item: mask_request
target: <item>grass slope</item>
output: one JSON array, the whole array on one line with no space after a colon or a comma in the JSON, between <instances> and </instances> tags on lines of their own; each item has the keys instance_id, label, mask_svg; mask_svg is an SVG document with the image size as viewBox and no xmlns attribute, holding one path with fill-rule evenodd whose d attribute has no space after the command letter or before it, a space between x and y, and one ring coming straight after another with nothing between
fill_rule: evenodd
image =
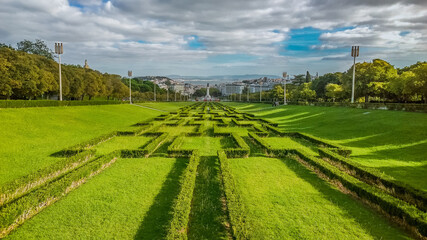
<instances>
[{"instance_id":1,"label":"grass slope","mask_svg":"<svg viewBox=\"0 0 427 240\"><path fill-rule=\"evenodd\" d=\"M178 108L193 104L195 102L145 102L141 103L134 103L137 105L148 107L161 110L168 111L176 111Z\"/></svg>"},{"instance_id":2,"label":"grass slope","mask_svg":"<svg viewBox=\"0 0 427 240\"><path fill-rule=\"evenodd\" d=\"M251 235L253 239L409 239L404 233L393 227L384 219L347 195L340 192L295 161L290 159L283 160L261 157L256 158L234 159L230 160L230 165L247 212L247 216L250 226Z\"/></svg>"},{"instance_id":3,"label":"grass slope","mask_svg":"<svg viewBox=\"0 0 427 240\"><path fill-rule=\"evenodd\" d=\"M264 104L226 103L242 111L249 112L278 123L280 128L287 131L298 131L314 135L348 147L353 150L352 158L366 166L376 168L400 181L405 182L416 188L427 191L427 179L424 175L427 171L427 160L426 156L427 142L427 114L396 111L372 110L336 107L293 106L293 105L274 107Z\"/></svg>"},{"instance_id":4,"label":"grass slope","mask_svg":"<svg viewBox=\"0 0 427 240\"><path fill-rule=\"evenodd\" d=\"M55 107L31 108L9 109L0 109L0 185L7 182L36 170L48 166L59 159L50 156L49 155L70 146L89 140L93 138L116 130L128 129L131 124L157 116L163 112L127 105L100 105L95 106ZM179 105L175 104L169 108L177 109Z\"/></svg>"},{"instance_id":5,"label":"grass slope","mask_svg":"<svg viewBox=\"0 0 427 240\"><path fill-rule=\"evenodd\" d=\"M27 222L6 238L8 239L163 239L171 216L171 207L174 199L179 190L179 178L187 163L185 159L148 158L146 159L119 159L112 167L71 193L62 200L42 212Z\"/></svg>"}]
</instances>

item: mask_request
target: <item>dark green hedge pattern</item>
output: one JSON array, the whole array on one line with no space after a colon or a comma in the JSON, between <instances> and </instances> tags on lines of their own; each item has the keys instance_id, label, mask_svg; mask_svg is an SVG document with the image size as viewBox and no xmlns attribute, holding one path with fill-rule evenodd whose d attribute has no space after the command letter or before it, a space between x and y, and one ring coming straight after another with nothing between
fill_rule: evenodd
<instances>
[{"instance_id":1,"label":"dark green hedge pattern","mask_svg":"<svg viewBox=\"0 0 427 240\"><path fill-rule=\"evenodd\" d=\"M46 100L0 100L0 108L15 108L38 107L46 107L69 106L73 106L96 105L101 105L118 104L127 103L129 102L108 100L102 101L95 100L73 101L68 101Z\"/></svg>"},{"instance_id":2,"label":"dark green hedge pattern","mask_svg":"<svg viewBox=\"0 0 427 240\"><path fill-rule=\"evenodd\" d=\"M236 158L247 157L250 153L250 148L243 139L244 138L240 137L237 133L227 133L227 136L231 136L234 141L237 145L239 147L235 148L230 148L224 149L224 151L228 158Z\"/></svg>"},{"instance_id":3,"label":"dark green hedge pattern","mask_svg":"<svg viewBox=\"0 0 427 240\"><path fill-rule=\"evenodd\" d=\"M36 214L48 205L49 205L63 197L73 188L77 187L81 181L85 181L89 178L97 174L106 167L108 163L115 159L115 155L119 153L115 152L114 153L97 158L75 169L69 173L62 176L54 181L52 181L45 185L28 193L13 201L1 207L0 212L0 238L8 234L14 227L8 227L16 223L19 225L26 219Z\"/></svg>"},{"instance_id":4,"label":"dark green hedge pattern","mask_svg":"<svg viewBox=\"0 0 427 240\"><path fill-rule=\"evenodd\" d=\"M232 230L233 238L238 240L242 239L250 239L250 228L248 223L246 219L245 210L234 182L233 175L231 171L227 157L224 151L218 151L218 156L220 164L221 178L224 188L227 204L228 211Z\"/></svg>"},{"instance_id":5,"label":"dark green hedge pattern","mask_svg":"<svg viewBox=\"0 0 427 240\"><path fill-rule=\"evenodd\" d=\"M189 217L191 209L191 203L193 198L193 194L197 173L197 168L200 161L200 157L198 151L194 150L190 158L189 163L187 167L181 180L181 189L174 203L173 208L173 215L168 231L166 239L170 240L175 239L182 239L186 240L187 236Z\"/></svg>"},{"instance_id":6,"label":"dark green hedge pattern","mask_svg":"<svg viewBox=\"0 0 427 240\"><path fill-rule=\"evenodd\" d=\"M39 187L48 182L56 179L61 177L69 172L85 163L93 156L94 156L95 150L88 150L81 152L76 155L62 159L55 163L47 167L25 176L19 178L5 184L1 186L0 191L0 196L2 196L0 203L0 209L4 205L14 200Z\"/></svg>"},{"instance_id":7,"label":"dark green hedge pattern","mask_svg":"<svg viewBox=\"0 0 427 240\"><path fill-rule=\"evenodd\" d=\"M319 153L321 157L328 158L334 162L339 164L349 170L350 174L369 184L373 184L381 188L385 187L388 193L400 199L416 206L421 210L426 211L427 209L427 193L421 191L410 186L406 184L395 180L381 173L365 167L355 162L345 158L335 153L329 149L319 148Z\"/></svg>"}]
</instances>

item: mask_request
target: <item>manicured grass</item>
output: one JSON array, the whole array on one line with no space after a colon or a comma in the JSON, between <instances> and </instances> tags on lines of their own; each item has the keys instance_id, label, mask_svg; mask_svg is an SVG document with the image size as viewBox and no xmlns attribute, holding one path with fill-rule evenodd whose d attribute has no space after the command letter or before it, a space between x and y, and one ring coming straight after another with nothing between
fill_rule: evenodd
<instances>
[{"instance_id":1,"label":"manicured grass","mask_svg":"<svg viewBox=\"0 0 427 240\"><path fill-rule=\"evenodd\" d=\"M197 128L194 126L178 126L180 127L174 126L162 126L156 131L159 132L166 132L170 134L171 136L175 136L179 135L183 133L188 133L195 132L193 131Z\"/></svg>"},{"instance_id":2,"label":"manicured grass","mask_svg":"<svg viewBox=\"0 0 427 240\"><path fill-rule=\"evenodd\" d=\"M220 148L234 147L234 143L230 137L186 137L182 146L180 147L183 149L197 149L200 151L200 155L203 156L216 156L218 150L222 149Z\"/></svg>"},{"instance_id":3,"label":"manicured grass","mask_svg":"<svg viewBox=\"0 0 427 240\"><path fill-rule=\"evenodd\" d=\"M314 147L310 147L300 143L304 141L302 141L298 142L296 139L292 139L288 137L269 137L263 139L274 148L280 148L301 149L315 156L319 155L318 154L314 149Z\"/></svg>"},{"instance_id":4,"label":"manicured grass","mask_svg":"<svg viewBox=\"0 0 427 240\"><path fill-rule=\"evenodd\" d=\"M161 110L168 111L175 111L179 108L189 105L194 104L194 102L144 102L142 103L134 103L137 105L146 106L144 107L149 107Z\"/></svg>"},{"instance_id":5,"label":"manicured grass","mask_svg":"<svg viewBox=\"0 0 427 240\"><path fill-rule=\"evenodd\" d=\"M162 112L124 104L122 105L109 105L87 106L31 108L9 109L0 109L0 185L19 177L48 166L59 159L48 156L53 153L74 145L111 132L117 130L121 130L132 129L131 125L157 116ZM169 108L177 109L180 104L172 104Z\"/></svg>"},{"instance_id":6,"label":"manicured grass","mask_svg":"<svg viewBox=\"0 0 427 240\"><path fill-rule=\"evenodd\" d=\"M66 197L28 221L9 236L7 239L163 239L171 216L171 209L173 201L179 190L179 178L187 164L187 159L155 158L146 158L144 159L118 159L116 163L104 172L71 193Z\"/></svg>"},{"instance_id":7,"label":"manicured grass","mask_svg":"<svg viewBox=\"0 0 427 240\"><path fill-rule=\"evenodd\" d=\"M240 194L247 213L252 239L409 239L404 233L391 225L388 221L384 219L354 200L349 196L342 193L324 181L320 180L316 175L306 169L295 160L287 159L283 160L270 158L258 157L242 159L230 159L230 164Z\"/></svg>"},{"instance_id":8,"label":"manicured grass","mask_svg":"<svg viewBox=\"0 0 427 240\"><path fill-rule=\"evenodd\" d=\"M116 150L127 149L137 149L143 146L153 138L154 137L136 136L118 136L100 144L95 147L97 156L98 155L104 155L112 152Z\"/></svg>"},{"instance_id":9,"label":"manicured grass","mask_svg":"<svg viewBox=\"0 0 427 240\"><path fill-rule=\"evenodd\" d=\"M263 104L226 103L235 107L240 111L250 112L260 117L277 122L282 130L291 131L297 131L314 135L348 147L353 151L352 158L365 166L376 168L400 181L407 183L416 188L427 191L427 179L424 175L427 171L427 160L426 156L427 142L427 114L397 111L371 110L337 107L321 107L288 105L288 106L273 107Z\"/></svg>"},{"instance_id":10,"label":"manicured grass","mask_svg":"<svg viewBox=\"0 0 427 240\"><path fill-rule=\"evenodd\" d=\"M219 167L218 158L215 156L207 156L201 158L197 172L196 185L194 190L192 207L190 215L189 229L188 238L197 240L200 239L228 239L226 225L228 224L226 214L223 208L223 200L222 189L219 174Z\"/></svg>"}]
</instances>

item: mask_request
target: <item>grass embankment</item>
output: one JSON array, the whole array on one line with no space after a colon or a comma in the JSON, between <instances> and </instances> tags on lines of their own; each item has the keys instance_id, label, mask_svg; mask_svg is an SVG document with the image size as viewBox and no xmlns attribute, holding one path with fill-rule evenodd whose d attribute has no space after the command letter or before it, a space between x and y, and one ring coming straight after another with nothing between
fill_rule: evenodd
<instances>
[{"instance_id":1,"label":"grass embankment","mask_svg":"<svg viewBox=\"0 0 427 240\"><path fill-rule=\"evenodd\" d=\"M283 160L263 157L241 159L230 159L230 164L242 201L245 206L247 219L249 223L251 238L256 239L410 239L404 233L390 226L387 220L367 208L322 180L294 160L288 159Z\"/></svg>"},{"instance_id":2,"label":"grass embankment","mask_svg":"<svg viewBox=\"0 0 427 240\"><path fill-rule=\"evenodd\" d=\"M296 106L292 105L275 107L264 104L226 103L242 111L252 113L260 117L276 122L283 131L297 131L314 135L347 147L353 151L351 158L368 167L375 168L396 179L419 189L427 191L427 179L424 175L427 171L427 160L426 156L427 142L427 114L396 111L372 110L337 107Z\"/></svg>"},{"instance_id":3,"label":"grass embankment","mask_svg":"<svg viewBox=\"0 0 427 240\"><path fill-rule=\"evenodd\" d=\"M72 192L68 196L31 219L6 238L9 239L164 239L168 225L172 215L171 210L174 199L179 191L179 179L187 164L187 159L148 158L142 159L118 159L114 165L79 188Z\"/></svg>"},{"instance_id":4,"label":"grass embankment","mask_svg":"<svg viewBox=\"0 0 427 240\"><path fill-rule=\"evenodd\" d=\"M58 158L52 157L48 157L53 153L74 145L111 132L115 130L122 130L129 129L132 124L152 118L163 112L127 105L100 105L95 106L55 107L31 108L9 109L0 109L0 160L1 164L0 171L0 185L12 180L48 166L58 160ZM176 109L180 106L174 103L170 108Z\"/></svg>"}]
</instances>

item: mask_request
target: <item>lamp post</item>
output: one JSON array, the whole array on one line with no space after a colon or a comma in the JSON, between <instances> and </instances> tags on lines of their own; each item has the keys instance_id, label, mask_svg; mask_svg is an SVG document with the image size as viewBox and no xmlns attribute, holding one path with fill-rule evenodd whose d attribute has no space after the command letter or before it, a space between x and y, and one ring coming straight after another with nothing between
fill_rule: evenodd
<instances>
[{"instance_id":1,"label":"lamp post","mask_svg":"<svg viewBox=\"0 0 427 240\"><path fill-rule=\"evenodd\" d=\"M169 87L167 87L167 102L169 102Z\"/></svg>"},{"instance_id":2,"label":"lamp post","mask_svg":"<svg viewBox=\"0 0 427 240\"><path fill-rule=\"evenodd\" d=\"M247 86L247 102L249 102L249 83Z\"/></svg>"},{"instance_id":3,"label":"lamp post","mask_svg":"<svg viewBox=\"0 0 427 240\"><path fill-rule=\"evenodd\" d=\"M131 70L128 71L129 83L129 91L130 89L129 94L129 103L132 104L131 97L131 86L132 72Z\"/></svg>"},{"instance_id":4,"label":"lamp post","mask_svg":"<svg viewBox=\"0 0 427 240\"><path fill-rule=\"evenodd\" d=\"M63 43L55 43L55 53L58 54L59 64L59 81L60 97L60 101L64 100L63 99L62 96L62 82L61 65L61 60L60 55L63 54Z\"/></svg>"},{"instance_id":5,"label":"lamp post","mask_svg":"<svg viewBox=\"0 0 427 240\"><path fill-rule=\"evenodd\" d=\"M260 88L260 102L262 102L262 82L261 81L259 86Z\"/></svg>"},{"instance_id":6,"label":"lamp post","mask_svg":"<svg viewBox=\"0 0 427 240\"><path fill-rule=\"evenodd\" d=\"M287 72L283 72L284 84L283 82L284 88L284 97L283 95L284 99L284 105L288 104L286 102L286 82Z\"/></svg>"},{"instance_id":7,"label":"lamp post","mask_svg":"<svg viewBox=\"0 0 427 240\"><path fill-rule=\"evenodd\" d=\"M155 81L153 81L154 91L154 101L156 101L156 85Z\"/></svg>"},{"instance_id":8,"label":"lamp post","mask_svg":"<svg viewBox=\"0 0 427 240\"><path fill-rule=\"evenodd\" d=\"M359 55L359 46L352 46L351 56L354 58L353 71L352 89L351 103L354 103L355 84L355 63L356 57L360 56Z\"/></svg>"}]
</instances>

